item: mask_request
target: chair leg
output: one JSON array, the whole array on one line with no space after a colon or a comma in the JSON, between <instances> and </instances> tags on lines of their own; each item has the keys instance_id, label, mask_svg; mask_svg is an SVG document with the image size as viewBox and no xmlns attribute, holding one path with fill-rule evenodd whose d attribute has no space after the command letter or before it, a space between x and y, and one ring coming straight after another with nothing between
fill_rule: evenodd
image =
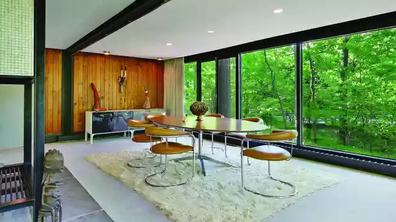
<instances>
[{"instance_id":1,"label":"chair leg","mask_svg":"<svg viewBox=\"0 0 396 222\"><path fill-rule=\"evenodd\" d=\"M214 135L212 131L211 136L211 144L212 156L214 153Z\"/></svg>"},{"instance_id":2,"label":"chair leg","mask_svg":"<svg viewBox=\"0 0 396 222\"><path fill-rule=\"evenodd\" d=\"M140 159L138 158L136 159L131 160L126 164L130 167L133 168L142 169L140 168L145 168L148 166L144 165L140 165L136 164L136 161ZM143 158L142 158L139 160L152 159L156 157L158 156L155 154L151 156L148 156L148 154L153 154L148 150L150 149L147 149L143 150ZM162 165L161 159L162 161L161 155L160 157L160 163L153 166L154 167L158 167ZM153 142L150 142L150 148L153 144Z\"/></svg>"},{"instance_id":3,"label":"chair leg","mask_svg":"<svg viewBox=\"0 0 396 222\"><path fill-rule=\"evenodd\" d=\"M224 144L225 142L224 147L225 157L228 158L227 153L227 136L225 133L225 140Z\"/></svg>"},{"instance_id":4,"label":"chair leg","mask_svg":"<svg viewBox=\"0 0 396 222\"><path fill-rule=\"evenodd\" d=\"M292 184L288 182L273 178L271 175L271 172L270 161L268 161L268 178L275 181L279 182L292 188L292 192L288 193L290 194L282 195L271 195L260 193L256 191L251 190L247 188L243 187L243 189L254 194L259 195L264 197L277 198L284 198L291 197L297 194L298 192L297 188Z\"/></svg>"},{"instance_id":5,"label":"chair leg","mask_svg":"<svg viewBox=\"0 0 396 222\"><path fill-rule=\"evenodd\" d=\"M243 161L244 157L243 152L243 141L242 139L241 150L241 155L240 153L241 157L241 186L243 192L244 189L244 169L243 165L244 165Z\"/></svg>"},{"instance_id":6,"label":"chair leg","mask_svg":"<svg viewBox=\"0 0 396 222\"><path fill-rule=\"evenodd\" d=\"M193 163L192 170L193 170L191 178L188 179L183 182L179 183L171 184L162 185L164 184L156 184L152 182L150 182L150 178L151 178L157 175L161 175L162 178L164 178L167 168L168 160L167 155L165 155L165 159L164 168L161 172L159 172L146 176L145 180L146 184L147 184L154 187L171 187L183 185L191 181L195 175L195 138L193 137L192 136L193 146L192 153L193 151L192 160L192 165ZM162 155L160 155L160 164L162 164Z\"/></svg>"},{"instance_id":7,"label":"chair leg","mask_svg":"<svg viewBox=\"0 0 396 222\"><path fill-rule=\"evenodd\" d=\"M249 166L251 165L250 162L250 160L248 156L247 158L247 162ZM247 140L247 149L251 148L249 146L249 140Z\"/></svg>"},{"instance_id":8,"label":"chair leg","mask_svg":"<svg viewBox=\"0 0 396 222\"><path fill-rule=\"evenodd\" d=\"M196 176L195 175L196 170L195 161L195 150L193 149L192 161L193 167L192 166L193 170L192 177Z\"/></svg>"}]
</instances>

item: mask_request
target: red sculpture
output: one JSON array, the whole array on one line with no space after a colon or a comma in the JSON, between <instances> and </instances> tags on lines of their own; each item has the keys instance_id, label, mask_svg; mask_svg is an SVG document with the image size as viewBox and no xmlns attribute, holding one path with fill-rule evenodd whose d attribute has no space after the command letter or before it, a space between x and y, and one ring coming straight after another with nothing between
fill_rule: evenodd
<instances>
[{"instance_id":1,"label":"red sculpture","mask_svg":"<svg viewBox=\"0 0 396 222\"><path fill-rule=\"evenodd\" d=\"M101 108L100 98L97 90L94 84L95 83L91 83L91 86L93 90L94 94L94 99L95 101L93 106L93 110L98 111L104 111L108 110L105 108Z\"/></svg>"}]
</instances>

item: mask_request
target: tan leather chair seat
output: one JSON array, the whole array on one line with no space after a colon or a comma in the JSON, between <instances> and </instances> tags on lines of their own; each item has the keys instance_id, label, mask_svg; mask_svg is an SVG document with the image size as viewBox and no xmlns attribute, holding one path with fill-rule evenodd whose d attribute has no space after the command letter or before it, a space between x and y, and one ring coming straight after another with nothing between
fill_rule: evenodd
<instances>
[{"instance_id":1,"label":"tan leather chair seat","mask_svg":"<svg viewBox=\"0 0 396 222\"><path fill-rule=\"evenodd\" d=\"M188 145L185 145L180 143L172 142L167 142L169 143L162 142L164 143L159 143L152 146L151 148L151 152L157 154L161 154L165 155L172 154L179 154L191 151L193 151L193 147Z\"/></svg>"},{"instance_id":2,"label":"tan leather chair seat","mask_svg":"<svg viewBox=\"0 0 396 222\"><path fill-rule=\"evenodd\" d=\"M145 120L151 122L151 119L157 117L163 116L165 114L149 114L145 116Z\"/></svg>"},{"instance_id":3,"label":"tan leather chair seat","mask_svg":"<svg viewBox=\"0 0 396 222\"><path fill-rule=\"evenodd\" d=\"M279 161L288 160L291 156L291 154L286 150L282 148L276 146L268 145L262 145L264 146L260 146L249 149L247 149L243 151L243 155L249 157L256 159L262 160L273 161Z\"/></svg>"},{"instance_id":4,"label":"tan leather chair seat","mask_svg":"<svg viewBox=\"0 0 396 222\"><path fill-rule=\"evenodd\" d=\"M150 141L150 137L145 134L140 134L135 136L132 138L132 142L133 141L137 143L143 143L156 142L160 142L161 140L161 138L156 137L152 137Z\"/></svg>"},{"instance_id":5,"label":"tan leather chair seat","mask_svg":"<svg viewBox=\"0 0 396 222\"><path fill-rule=\"evenodd\" d=\"M252 117L250 118L243 118L242 120L251 122L260 123L261 121L261 119L260 118Z\"/></svg>"},{"instance_id":6,"label":"tan leather chair seat","mask_svg":"<svg viewBox=\"0 0 396 222\"><path fill-rule=\"evenodd\" d=\"M247 138L259 140L270 141L283 141L295 139L297 136L297 131L293 130L289 131L274 131L273 133L269 134L250 134L246 135Z\"/></svg>"},{"instance_id":7,"label":"tan leather chair seat","mask_svg":"<svg viewBox=\"0 0 396 222\"><path fill-rule=\"evenodd\" d=\"M141 120L136 120L130 119L132 120L128 120L128 122L127 122L129 127L144 128L151 127L155 126L149 121Z\"/></svg>"},{"instance_id":8,"label":"tan leather chair seat","mask_svg":"<svg viewBox=\"0 0 396 222\"><path fill-rule=\"evenodd\" d=\"M150 128L146 128L145 133L148 135L161 137L174 136L180 136L187 135L191 134L191 132L187 132L179 130L174 130L165 128L157 127L148 127Z\"/></svg>"}]
</instances>

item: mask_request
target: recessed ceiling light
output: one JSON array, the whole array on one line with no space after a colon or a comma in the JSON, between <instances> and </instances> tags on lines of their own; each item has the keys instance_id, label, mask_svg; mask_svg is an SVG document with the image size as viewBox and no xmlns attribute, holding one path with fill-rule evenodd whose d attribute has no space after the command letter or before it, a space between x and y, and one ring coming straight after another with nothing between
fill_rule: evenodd
<instances>
[{"instance_id":1,"label":"recessed ceiling light","mask_svg":"<svg viewBox=\"0 0 396 222\"><path fill-rule=\"evenodd\" d=\"M171 46L173 44L171 43L166 43L167 46Z\"/></svg>"},{"instance_id":2,"label":"recessed ceiling light","mask_svg":"<svg viewBox=\"0 0 396 222\"><path fill-rule=\"evenodd\" d=\"M210 34L214 33L215 32L210 30L208 31L206 32Z\"/></svg>"},{"instance_id":3,"label":"recessed ceiling light","mask_svg":"<svg viewBox=\"0 0 396 222\"><path fill-rule=\"evenodd\" d=\"M104 55L110 55L110 51L103 51Z\"/></svg>"},{"instance_id":4,"label":"recessed ceiling light","mask_svg":"<svg viewBox=\"0 0 396 222\"><path fill-rule=\"evenodd\" d=\"M162 61L164 59L162 57L158 57L157 59L158 61Z\"/></svg>"},{"instance_id":5,"label":"recessed ceiling light","mask_svg":"<svg viewBox=\"0 0 396 222\"><path fill-rule=\"evenodd\" d=\"M279 8L280 9L276 9L275 8L274 13L278 14L283 12L283 9Z\"/></svg>"}]
</instances>

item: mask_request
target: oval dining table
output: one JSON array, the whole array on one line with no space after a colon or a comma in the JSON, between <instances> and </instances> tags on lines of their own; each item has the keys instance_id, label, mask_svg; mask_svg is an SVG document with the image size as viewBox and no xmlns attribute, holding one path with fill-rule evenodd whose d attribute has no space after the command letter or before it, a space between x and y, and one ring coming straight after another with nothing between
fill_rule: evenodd
<instances>
[{"instance_id":1,"label":"oval dining table","mask_svg":"<svg viewBox=\"0 0 396 222\"><path fill-rule=\"evenodd\" d=\"M212 162L226 166L233 167L232 165L212 158L208 156L202 154L203 132L213 132L236 133L251 133L263 131L267 128L265 125L248 121L230 118L204 117L203 116L201 121L197 121L197 116L180 117L182 116L167 116L163 115L158 117L152 118L151 120L155 125L163 127L171 127L193 131L198 132L198 157L200 161L203 175L206 175L204 160ZM187 160L192 158L180 158L176 161Z\"/></svg>"}]
</instances>

